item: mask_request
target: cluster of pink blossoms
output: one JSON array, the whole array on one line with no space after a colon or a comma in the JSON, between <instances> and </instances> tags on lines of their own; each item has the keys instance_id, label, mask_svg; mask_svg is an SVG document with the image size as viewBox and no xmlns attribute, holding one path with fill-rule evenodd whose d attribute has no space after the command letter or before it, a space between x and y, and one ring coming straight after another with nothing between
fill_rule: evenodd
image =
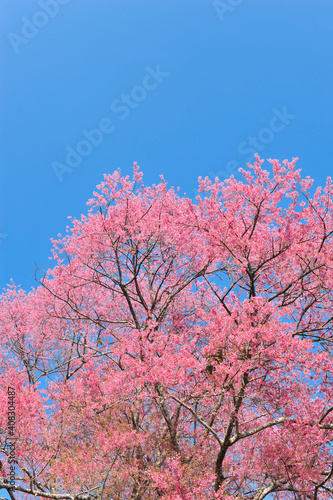
<instances>
[{"instance_id":1,"label":"cluster of pink blossoms","mask_svg":"<svg viewBox=\"0 0 333 500\"><path fill-rule=\"evenodd\" d=\"M54 264L38 281L38 286L27 294L12 283L1 297L0 324L0 400L1 466L0 486L9 492L13 500L39 498L78 500L219 500L305 499L322 500L333 498L333 387L332 383L333 257L333 186L330 177L324 189L311 194L312 179L302 179L295 162L271 160L273 174L263 169L260 157L244 174L244 183L231 178L223 182L199 178L199 194L195 202L180 196L161 179L160 184L145 188L139 168L135 163L132 181L118 172L105 176L91 200L88 214L72 221L66 236L52 240ZM8 484L9 469L7 387L15 388L16 476L15 486Z\"/></svg>"}]
</instances>

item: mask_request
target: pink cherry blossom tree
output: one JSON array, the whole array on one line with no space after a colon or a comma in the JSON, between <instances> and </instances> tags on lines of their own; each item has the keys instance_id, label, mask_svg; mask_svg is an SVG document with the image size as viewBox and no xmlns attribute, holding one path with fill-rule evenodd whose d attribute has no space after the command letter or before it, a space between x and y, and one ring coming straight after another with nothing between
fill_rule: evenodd
<instances>
[{"instance_id":1,"label":"pink cherry blossom tree","mask_svg":"<svg viewBox=\"0 0 333 500\"><path fill-rule=\"evenodd\" d=\"M333 498L333 387L332 383L333 257L333 187L331 179L311 196L312 179L302 179L295 162L271 160L273 174L261 168L263 161L258 156L249 171L243 171L244 183L231 178L223 183L199 178L199 195L195 203L168 188L162 176L160 184L145 188L139 168L135 163L132 181L118 172L105 176L91 200L88 215L72 221L66 236L53 240L54 266L37 279L38 286L27 294L12 283L1 297L0 326L0 433L0 487L8 492L11 499L122 500L304 499L322 500Z\"/></svg>"}]
</instances>

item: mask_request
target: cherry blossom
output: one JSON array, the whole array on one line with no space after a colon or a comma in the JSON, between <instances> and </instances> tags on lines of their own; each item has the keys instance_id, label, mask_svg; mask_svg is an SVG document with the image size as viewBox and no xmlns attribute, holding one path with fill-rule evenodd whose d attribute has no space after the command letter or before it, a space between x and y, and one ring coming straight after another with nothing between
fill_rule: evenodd
<instances>
[{"instance_id":1,"label":"cherry blossom","mask_svg":"<svg viewBox=\"0 0 333 500\"><path fill-rule=\"evenodd\" d=\"M139 166L134 163L133 178L121 176L120 170L105 176L88 202L88 212L79 219L72 219L65 233L52 240L52 265L43 276L36 276L36 287L27 293L12 282L1 296L0 325L0 402L1 464L0 487L8 491L12 500L36 498L79 500L199 500L326 499L333 498L333 386L332 382L333 258L333 184L329 177L326 186L311 193L313 181L296 170L297 158L290 161L269 160L272 172L262 169L263 160L257 156L255 163L243 171L244 181L199 178L199 193L195 202L168 186L162 175L158 185L145 186ZM15 482L10 483L11 458L15 455ZM9 419L8 404L15 406L13 418Z\"/></svg>"}]
</instances>

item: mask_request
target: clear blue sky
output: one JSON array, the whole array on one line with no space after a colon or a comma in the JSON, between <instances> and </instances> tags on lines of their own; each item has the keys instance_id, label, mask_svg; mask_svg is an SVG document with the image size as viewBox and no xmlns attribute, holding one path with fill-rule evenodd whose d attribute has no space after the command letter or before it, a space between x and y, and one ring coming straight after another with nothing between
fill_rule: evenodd
<instances>
[{"instance_id":1,"label":"clear blue sky","mask_svg":"<svg viewBox=\"0 0 333 500\"><path fill-rule=\"evenodd\" d=\"M49 267L50 238L65 232L68 215L79 216L87 210L85 203L104 174L120 168L124 174L131 174L133 161L137 161L143 171L146 184L157 182L161 173L173 185L192 196L199 176L222 174L226 167L237 175L236 165L245 166L255 149L265 158L290 159L297 156L304 175L315 177L315 184L323 184L327 176L332 174L332 37L333 0L242 0L168 0L1 0L1 190L0 245L1 268L0 289L12 278L26 290L35 285L32 276L36 267ZM90 135L89 131L98 127L101 131Z\"/></svg>"}]
</instances>

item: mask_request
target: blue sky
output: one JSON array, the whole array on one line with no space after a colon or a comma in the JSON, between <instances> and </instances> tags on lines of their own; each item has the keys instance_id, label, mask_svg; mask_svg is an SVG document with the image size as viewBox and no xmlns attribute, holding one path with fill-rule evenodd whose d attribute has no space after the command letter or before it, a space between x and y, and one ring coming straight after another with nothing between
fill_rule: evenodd
<instances>
[{"instance_id":1,"label":"blue sky","mask_svg":"<svg viewBox=\"0 0 333 500\"><path fill-rule=\"evenodd\" d=\"M332 172L330 153L332 145L332 37L333 1L326 0L164 0L0 0L1 30L1 192L0 227L1 289L12 279L26 290L35 285L32 275L37 267L48 268L52 238L65 231L69 215L78 217L87 211L86 202L104 174L120 168L124 174L131 174L133 161L137 161L143 171L146 184L157 182L161 173L167 181L193 197L199 175L224 178L226 169L240 177L236 169L251 159L255 150L264 158L292 159L298 155L303 174L315 177L315 185L322 185Z\"/></svg>"}]
</instances>

